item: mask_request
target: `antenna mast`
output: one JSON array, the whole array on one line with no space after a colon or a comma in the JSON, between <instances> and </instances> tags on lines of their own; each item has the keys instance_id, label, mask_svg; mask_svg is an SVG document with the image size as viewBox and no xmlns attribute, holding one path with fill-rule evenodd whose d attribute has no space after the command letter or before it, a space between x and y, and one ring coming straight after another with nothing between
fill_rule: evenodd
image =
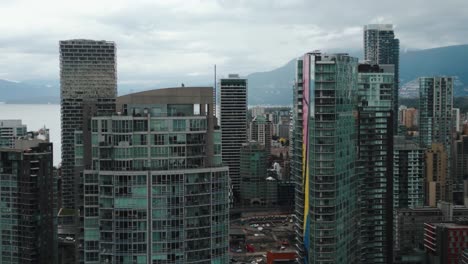
<instances>
[{"instance_id":1,"label":"antenna mast","mask_svg":"<svg viewBox=\"0 0 468 264\"><path fill-rule=\"evenodd\" d=\"M217 88L216 71L216 63L214 66L214 81L213 98L213 111L215 118L216 116L216 110L217 106L216 108L217 96L216 98L217 93L216 92Z\"/></svg>"}]
</instances>

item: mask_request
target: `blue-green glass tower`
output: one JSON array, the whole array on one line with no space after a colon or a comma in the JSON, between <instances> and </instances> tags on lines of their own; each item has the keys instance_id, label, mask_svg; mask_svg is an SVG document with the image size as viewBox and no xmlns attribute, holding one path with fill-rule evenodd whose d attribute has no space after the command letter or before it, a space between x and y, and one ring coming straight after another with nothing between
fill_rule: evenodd
<instances>
[{"instance_id":1,"label":"blue-green glass tower","mask_svg":"<svg viewBox=\"0 0 468 264\"><path fill-rule=\"evenodd\" d=\"M91 119L91 130L92 168L84 170L84 263L127 263L150 264L201 263L223 264L228 262L228 228L229 224L228 193L228 168L222 166L221 149L221 133L216 124L213 101L213 90L209 87L186 87L154 90L117 97L117 109L119 113L112 116L96 116ZM75 141L76 158L80 158L82 148L88 148Z\"/></svg>"},{"instance_id":2,"label":"blue-green glass tower","mask_svg":"<svg viewBox=\"0 0 468 264\"><path fill-rule=\"evenodd\" d=\"M303 198L296 200L296 231L298 242L298 252L302 262L307 263L357 263L358 230L357 225L358 217L356 160L357 156L356 127L357 59L346 54L324 54L315 52L306 54L298 60L295 94L295 98L302 105L294 111L302 118L295 120L294 144L293 153L294 165L293 176L296 180L296 198ZM302 132L296 133L299 128Z\"/></svg>"}]
</instances>

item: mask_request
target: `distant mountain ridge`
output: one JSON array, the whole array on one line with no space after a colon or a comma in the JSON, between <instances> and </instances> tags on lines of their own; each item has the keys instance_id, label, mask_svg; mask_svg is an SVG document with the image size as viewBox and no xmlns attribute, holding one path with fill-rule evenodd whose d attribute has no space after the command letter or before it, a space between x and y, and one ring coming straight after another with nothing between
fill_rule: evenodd
<instances>
[{"instance_id":1,"label":"distant mountain ridge","mask_svg":"<svg viewBox=\"0 0 468 264\"><path fill-rule=\"evenodd\" d=\"M40 81L35 81L19 82L4 80L0 79L0 102L13 103L36 103L40 104L47 103L59 103L59 92L60 94L58 83L43 83Z\"/></svg>"},{"instance_id":2,"label":"distant mountain ridge","mask_svg":"<svg viewBox=\"0 0 468 264\"><path fill-rule=\"evenodd\" d=\"M418 77L441 75L455 77L454 90L454 96L468 96L468 45L459 45L407 52L400 55L400 73L401 85L400 96L405 97L418 97Z\"/></svg>"},{"instance_id":3,"label":"distant mountain ridge","mask_svg":"<svg viewBox=\"0 0 468 264\"><path fill-rule=\"evenodd\" d=\"M455 76L454 91L454 96L459 97L464 96L468 96L468 45L459 45L430 49L404 52L400 54L400 97L407 98L414 98L419 96L419 85L418 78L424 76L433 76L438 75L451 76ZM294 82L295 60L292 60L285 65L272 71L259 73L254 73L247 76L249 83L249 104L253 105L260 104L292 104L292 86Z\"/></svg>"},{"instance_id":4,"label":"distant mountain ridge","mask_svg":"<svg viewBox=\"0 0 468 264\"><path fill-rule=\"evenodd\" d=\"M292 90L294 83L296 61L295 59L290 61L285 65L271 71L253 73L246 76L248 80L248 95L249 105L287 105L292 104Z\"/></svg>"},{"instance_id":5,"label":"distant mountain ridge","mask_svg":"<svg viewBox=\"0 0 468 264\"><path fill-rule=\"evenodd\" d=\"M418 77L438 75L454 76L456 80L454 90L454 96L468 96L468 45L459 45L431 49L402 52L400 56L400 96L404 98L413 98L418 96ZM252 73L246 76L248 80L248 91L249 105L287 105L292 104L292 88L295 76L295 58L281 67L269 71ZM13 103L58 103L60 94L59 81L46 81L42 80L36 81L16 82L4 80L0 80L0 102ZM176 78L159 84L154 87L170 87L183 82L189 85L213 85L213 80L198 79L183 77L180 81ZM126 84L119 84L119 95L141 90L142 87L136 87Z\"/></svg>"},{"instance_id":6,"label":"distant mountain ridge","mask_svg":"<svg viewBox=\"0 0 468 264\"><path fill-rule=\"evenodd\" d=\"M459 97L464 96L468 96L468 45L458 45L431 49L402 52L400 56L400 97L407 98L414 98L419 96L419 85L418 78L424 76L432 76L439 75L455 77L454 92L454 96ZM249 80L249 104L253 105L260 104L292 104L292 86L294 83L295 59L285 65L272 71L260 73L254 73L247 76Z\"/></svg>"}]
</instances>

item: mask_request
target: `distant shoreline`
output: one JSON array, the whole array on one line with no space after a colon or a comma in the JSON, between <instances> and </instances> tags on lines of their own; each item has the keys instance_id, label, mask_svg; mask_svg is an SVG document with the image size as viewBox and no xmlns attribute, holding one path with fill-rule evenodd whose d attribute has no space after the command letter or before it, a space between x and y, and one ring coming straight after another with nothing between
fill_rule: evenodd
<instances>
[{"instance_id":1,"label":"distant shoreline","mask_svg":"<svg viewBox=\"0 0 468 264\"><path fill-rule=\"evenodd\" d=\"M0 105L60 105L60 102L8 102L0 101Z\"/></svg>"}]
</instances>

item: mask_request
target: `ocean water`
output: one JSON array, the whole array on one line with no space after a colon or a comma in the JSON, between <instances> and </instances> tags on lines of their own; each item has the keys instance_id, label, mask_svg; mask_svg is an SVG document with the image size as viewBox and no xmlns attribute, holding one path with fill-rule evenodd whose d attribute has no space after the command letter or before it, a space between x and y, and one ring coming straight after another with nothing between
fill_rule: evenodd
<instances>
[{"instance_id":1,"label":"ocean water","mask_svg":"<svg viewBox=\"0 0 468 264\"><path fill-rule=\"evenodd\" d=\"M44 126L50 130L50 140L53 144L54 154L54 165L58 165L61 161L61 139L60 108L60 104L0 104L0 119L21 119L23 124L27 125L28 131L33 131L44 127Z\"/></svg>"}]
</instances>

